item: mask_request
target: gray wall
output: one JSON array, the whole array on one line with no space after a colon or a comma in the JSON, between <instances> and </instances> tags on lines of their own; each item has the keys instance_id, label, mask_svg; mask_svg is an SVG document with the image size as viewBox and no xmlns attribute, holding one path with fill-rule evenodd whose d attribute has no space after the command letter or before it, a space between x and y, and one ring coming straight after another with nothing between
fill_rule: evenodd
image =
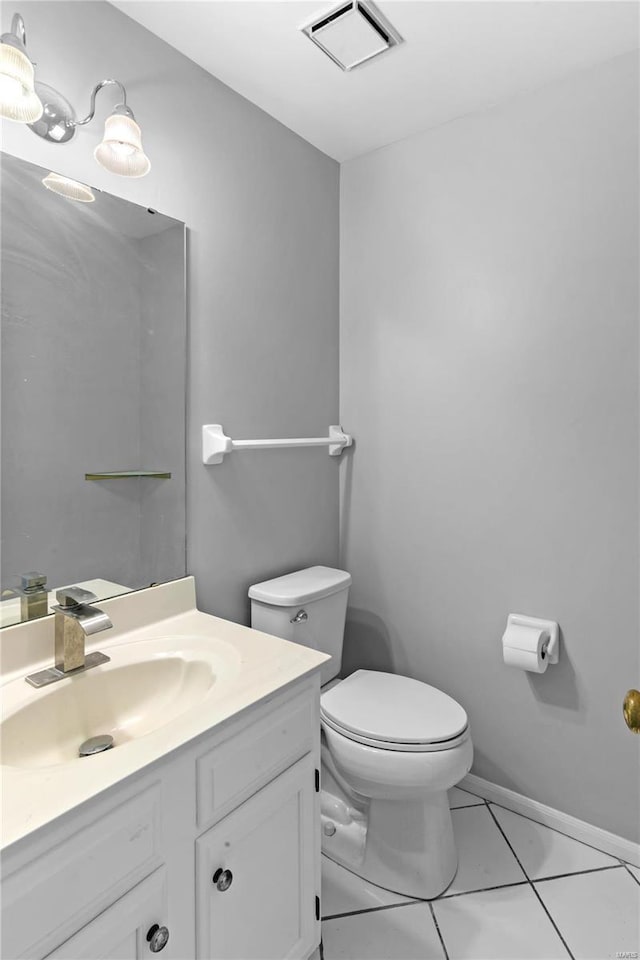
<instances>
[{"instance_id":1,"label":"gray wall","mask_svg":"<svg viewBox=\"0 0 640 960\"><path fill-rule=\"evenodd\" d=\"M235 454L219 467L205 468L201 463L201 424L219 421L233 438L322 434L337 418L338 376L338 165L108 4L88 2L23 2L20 7L26 22L30 49L41 79L58 87L83 112L91 86L103 77L114 76L125 82L153 166L147 178L129 181L110 175L96 164L91 153L102 135L100 120L82 129L70 145L49 145L18 124L5 123L3 149L185 221L189 229L188 286L190 324L188 422L188 571L196 576L200 608L235 620L249 617L245 589L253 581L314 562L336 563L338 546L338 463L322 451L310 450ZM101 121L116 95L103 91L97 105ZM2 30L8 29L12 10L3 11Z\"/></svg>"},{"instance_id":2,"label":"gray wall","mask_svg":"<svg viewBox=\"0 0 640 960\"><path fill-rule=\"evenodd\" d=\"M638 157L638 60L631 54L486 113L463 119L343 165L341 185L341 418L357 444L343 466L343 563L353 574L346 668L362 663L389 668L432 682L458 699L468 710L476 749L474 773L629 838L638 837L638 741L625 728L620 711L625 691L640 682L638 639ZM509 611L557 619L564 633L560 664L538 677L502 665L500 640Z\"/></svg>"}]
</instances>

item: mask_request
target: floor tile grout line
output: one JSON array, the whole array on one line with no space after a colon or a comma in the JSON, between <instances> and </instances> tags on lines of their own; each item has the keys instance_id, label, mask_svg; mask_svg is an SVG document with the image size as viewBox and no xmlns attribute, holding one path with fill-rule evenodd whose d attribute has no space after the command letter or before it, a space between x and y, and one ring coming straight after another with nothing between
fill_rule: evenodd
<instances>
[{"instance_id":1,"label":"floor tile grout line","mask_svg":"<svg viewBox=\"0 0 640 960\"><path fill-rule=\"evenodd\" d=\"M413 899L392 904L387 904L374 907L367 907L352 911L348 911L343 913L333 914L322 917L322 922L370 913L384 911L400 907L404 907L418 903L429 902L417 899Z\"/></svg>"},{"instance_id":2,"label":"floor tile grout line","mask_svg":"<svg viewBox=\"0 0 640 960\"><path fill-rule=\"evenodd\" d=\"M494 823L505 841L527 881L532 882L515 851L511 843L508 839L498 820L491 809L490 805L487 802L487 807L490 815Z\"/></svg>"},{"instance_id":3,"label":"floor tile grout line","mask_svg":"<svg viewBox=\"0 0 640 960\"><path fill-rule=\"evenodd\" d=\"M568 878L574 876L579 876L599 872L604 872L619 869L624 867L624 864L614 864L601 867L597 867L561 874L531 878L531 883L541 883L552 880Z\"/></svg>"},{"instance_id":4,"label":"floor tile grout line","mask_svg":"<svg viewBox=\"0 0 640 960\"><path fill-rule=\"evenodd\" d=\"M433 905L433 903L429 900L429 905L431 916L437 932L443 951L445 960L449 960L449 956L443 936L439 926Z\"/></svg>"},{"instance_id":5,"label":"floor tile grout line","mask_svg":"<svg viewBox=\"0 0 640 960\"><path fill-rule=\"evenodd\" d=\"M540 894L533 883L531 883L531 887L541 906L548 917L563 944L571 960L575 960L574 956L549 911Z\"/></svg>"},{"instance_id":6,"label":"floor tile grout line","mask_svg":"<svg viewBox=\"0 0 640 960\"><path fill-rule=\"evenodd\" d=\"M468 795L473 797L480 803L485 802L485 799L476 794L474 794L470 791L466 789L459 786L457 786L453 789L456 789Z\"/></svg>"},{"instance_id":7,"label":"floor tile grout line","mask_svg":"<svg viewBox=\"0 0 640 960\"><path fill-rule=\"evenodd\" d=\"M640 886L640 880L630 868L629 870L629 866L626 862L622 861L620 865L625 868L625 869L636 883Z\"/></svg>"},{"instance_id":8,"label":"floor tile grout line","mask_svg":"<svg viewBox=\"0 0 640 960\"><path fill-rule=\"evenodd\" d=\"M418 901L421 902L437 903L442 900L446 900L484 892L490 892L511 887L516 887L525 885L530 881L526 880L522 880L503 884L498 884L487 887L473 889L451 893L444 893L437 897L429 901Z\"/></svg>"},{"instance_id":9,"label":"floor tile grout line","mask_svg":"<svg viewBox=\"0 0 640 960\"><path fill-rule=\"evenodd\" d=\"M541 897L527 873L506 835L492 809L488 803L489 812L508 846L528 881L533 892L556 932L571 960L576 960L567 943Z\"/></svg>"},{"instance_id":10,"label":"floor tile grout line","mask_svg":"<svg viewBox=\"0 0 640 960\"><path fill-rule=\"evenodd\" d=\"M323 921L359 915L364 913L368 913L392 909L396 907L404 907L417 904L436 904L442 900L446 900L478 893L489 892L496 890L527 885L530 881L525 880L479 888L456 892L450 894L444 893L430 900L421 898L416 898L392 904L381 905L376 907L367 907L352 911L347 911L343 913L327 915L322 918Z\"/></svg>"},{"instance_id":11,"label":"floor tile grout line","mask_svg":"<svg viewBox=\"0 0 640 960\"><path fill-rule=\"evenodd\" d=\"M497 807L529 821L537 824L558 834L583 845L602 854L616 860L621 859L585 841L576 838L555 827L553 827L511 809L495 801L486 801L486 802L490 809L491 805L497 806Z\"/></svg>"}]
</instances>

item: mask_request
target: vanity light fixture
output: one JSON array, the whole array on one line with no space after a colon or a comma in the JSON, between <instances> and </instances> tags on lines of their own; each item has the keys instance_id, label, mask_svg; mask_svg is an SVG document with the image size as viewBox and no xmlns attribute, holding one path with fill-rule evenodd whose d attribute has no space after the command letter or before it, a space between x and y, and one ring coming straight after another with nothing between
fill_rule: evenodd
<instances>
[{"instance_id":1,"label":"vanity light fixture","mask_svg":"<svg viewBox=\"0 0 640 960\"><path fill-rule=\"evenodd\" d=\"M91 110L89 117L79 123L89 122L95 112L95 95L105 84L116 83L121 89L123 101L116 106L111 115L106 119L103 139L94 152L95 159L106 169L116 174L131 177L140 177L146 175L150 168L150 162L143 150L141 138L141 131L132 112L126 103L126 92L124 86L116 80L106 80L99 83L92 93Z\"/></svg>"},{"instance_id":2,"label":"vanity light fixture","mask_svg":"<svg viewBox=\"0 0 640 960\"><path fill-rule=\"evenodd\" d=\"M95 160L109 172L128 177L141 177L147 174L151 166L142 146L141 131L127 102L126 88L118 79L104 79L92 89L89 113L83 119L77 119L73 106L62 94L48 85L34 79L34 67L26 53L25 29L22 17L17 13L12 20L12 32L2 35L0 47L0 115L27 124L33 132L47 141L60 144L70 141L75 135L77 127L90 123L95 117L96 96L103 87L113 85L119 88L120 100L106 120L103 139L94 152Z\"/></svg>"},{"instance_id":3,"label":"vanity light fixture","mask_svg":"<svg viewBox=\"0 0 640 960\"><path fill-rule=\"evenodd\" d=\"M39 119L43 112L43 105L34 88L34 67L26 52L26 33L23 19L19 14L15 14L12 20L11 31L0 36L0 117L24 123L31 123Z\"/></svg>"},{"instance_id":4,"label":"vanity light fixture","mask_svg":"<svg viewBox=\"0 0 640 960\"><path fill-rule=\"evenodd\" d=\"M89 187L82 183L52 172L42 179L42 184L49 190L70 200L87 203L95 201L95 196Z\"/></svg>"}]
</instances>

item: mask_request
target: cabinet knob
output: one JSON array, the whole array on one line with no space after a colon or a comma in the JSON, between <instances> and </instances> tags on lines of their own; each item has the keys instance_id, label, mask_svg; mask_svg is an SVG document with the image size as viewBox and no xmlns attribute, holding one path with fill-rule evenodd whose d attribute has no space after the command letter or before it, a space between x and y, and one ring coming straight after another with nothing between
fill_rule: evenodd
<instances>
[{"instance_id":1,"label":"cabinet knob","mask_svg":"<svg viewBox=\"0 0 640 960\"><path fill-rule=\"evenodd\" d=\"M146 938L149 944L149 949L154 953L160 952L167 944L169 937L169 931L167 927L154 924L147 933Z\"/></svg>"},{"instance_id":2,"label":"cabinet knob","mask_svg":"<svg viewBox=\"0 0 640 960\"><path fill-rule=\"evenodd\" d=\"M233 879L232 871L219 868L214 874L212 878L213 883L215 884L220 892L225 892L231 886Z\"/></svg>"}]
</instances>

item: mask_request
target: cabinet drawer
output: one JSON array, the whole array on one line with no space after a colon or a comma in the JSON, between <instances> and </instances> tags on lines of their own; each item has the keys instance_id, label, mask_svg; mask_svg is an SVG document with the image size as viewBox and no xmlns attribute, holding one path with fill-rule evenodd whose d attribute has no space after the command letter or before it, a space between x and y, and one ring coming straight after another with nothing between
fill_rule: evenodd
<instances>
[{"instance_id":1,"label":"cabinet drawer","mask_svg":"<svg viewBox=\"0 0 640 960\"><path fill-rule=\"evenodd\" d=\"M60 943L160 864L160 788L155 784L114 808L92 824L67 837L34 860L4 878L2 904L2 955L9 958L41 956Z\"/></svg>"},{"instance_id":2,"label":"cabinet drawer","mask_svg":"<svg viewBox=\"0 0 640 960\"><path fill-rule=\"evenodd\" d=\"M152 956L146 936L154 924L164 925L167 918L167 888L165 870L160 868L136 886L48 956L47 960L117 960L124 957L128 960L146 960Z\"/></svg>"},{"instance_id":3,"label":"cabinet drawer","mask_svg":"<svg viewBox=\"0 0 640 960\"><path fill-rule=\"evenodd\" d=\"M313 749L315 741L319 736L319 720L316 714L316 699L310 689L267 711L261 716L256 716L251 725L223 741L197 760L197 825L200 830L250 796L297 760Z\"/></svg>"}]
</instances>

